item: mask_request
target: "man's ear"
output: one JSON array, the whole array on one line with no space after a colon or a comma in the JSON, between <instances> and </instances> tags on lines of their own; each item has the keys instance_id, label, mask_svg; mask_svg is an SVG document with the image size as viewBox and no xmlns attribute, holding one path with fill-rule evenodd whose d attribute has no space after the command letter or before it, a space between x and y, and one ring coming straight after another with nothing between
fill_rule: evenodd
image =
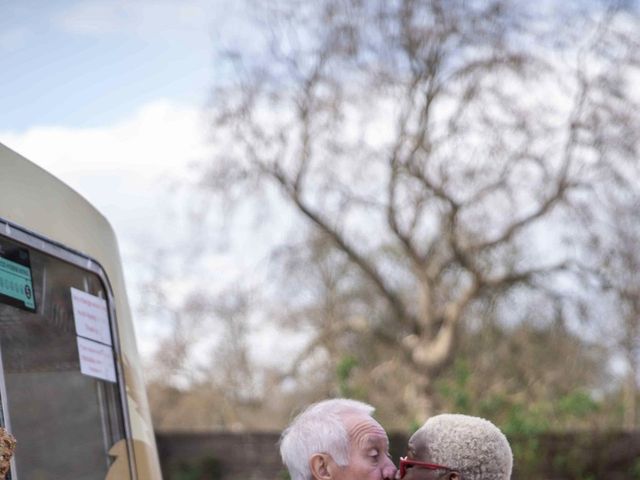
<instances>
[{"instance_id":1,"label":"man's ear","mask_svg":"<svg viewBox=\"0 0 640 480\"><path fill-rule=\"evenodd\" d=\"M327 480L331 479L331 474L329 468L329 457L325 454L317 453L312 455L309 461L311 473L313 478L317 480Z\"/></svg>"}]
</instances>

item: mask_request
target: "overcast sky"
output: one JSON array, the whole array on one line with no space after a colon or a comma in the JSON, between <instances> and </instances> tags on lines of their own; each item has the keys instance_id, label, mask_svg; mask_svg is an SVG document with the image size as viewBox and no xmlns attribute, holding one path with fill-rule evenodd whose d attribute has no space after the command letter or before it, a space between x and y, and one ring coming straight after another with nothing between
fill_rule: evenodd
<instances>
[{"instance_id":1,"label":"overcast sky","mask_svg":"<svg viewBox=\"0 0 640 480\"><path fill-rule=\"evenodd\" d=\"M151 246L155 239L166 238L167 220L159 214L158 205L166 203L168 184L186 174L190 163L207 157L212 146L207 143L205 110L213 80L225 74L215 66L214 52L221 47L233 47L251 38L239 2L192 0L100 0L26 1L0 0L0 142L50 171L80 193L98 208L113 225L119 240L134 312L142 300L135 290L139 280L140 250ZM138 321L138 341L144 354L153 349L153 339ZM220 256L218 268L232 269L229 258Z\"/></svg>"}]
</instances>

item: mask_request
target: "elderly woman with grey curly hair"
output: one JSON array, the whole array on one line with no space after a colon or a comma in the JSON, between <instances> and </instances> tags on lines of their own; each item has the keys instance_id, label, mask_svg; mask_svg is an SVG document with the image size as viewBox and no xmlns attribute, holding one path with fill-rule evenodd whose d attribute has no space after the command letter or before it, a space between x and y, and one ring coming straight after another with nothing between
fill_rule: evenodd
<instances>
[{"instance_id":1,"label":"elderly woman with grey curly hair","mask_svg":"<svg viewBox=\"0 0 640 480\"><path fill-rule=\"evenodd\" d=\"M510 480L513 462L512 451L504 434L488 420L471 416L456 414L442 414L431 418L418 430L413 434L408 443L407 456L400 459L400 467L396 477L405 480Z\"/></svg>"}]
</instances>

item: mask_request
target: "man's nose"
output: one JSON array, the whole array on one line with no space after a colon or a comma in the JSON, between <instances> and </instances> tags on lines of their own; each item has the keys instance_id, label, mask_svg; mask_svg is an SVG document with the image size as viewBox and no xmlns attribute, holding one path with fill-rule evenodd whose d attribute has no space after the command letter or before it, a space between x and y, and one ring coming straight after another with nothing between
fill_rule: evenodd
<instances>
[{"instance_id":1,"label":"man's nose","mask_svg":"<svg viewBox=\"0 0 640 480\"><path fill-rule=\"evenodd\" d=\"M390 458L387 458L382 470L382 475L383 479L394 480L397 469Z\"/></svg>"}]
</instances>

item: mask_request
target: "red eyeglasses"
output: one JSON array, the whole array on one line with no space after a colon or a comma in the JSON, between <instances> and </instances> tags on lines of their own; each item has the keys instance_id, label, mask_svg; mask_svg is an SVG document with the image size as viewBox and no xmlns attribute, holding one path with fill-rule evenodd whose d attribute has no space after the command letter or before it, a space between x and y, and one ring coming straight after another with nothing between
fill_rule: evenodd
<instances>
[{"instance_id":1,"label":"red eyeglasses","mask_svg":"<svg viewBox=\"0 0 640 480\"><path fill-rule=\"evenodd\" d=\"M415 466L416 467L432 470L438 470L443 469L449 471L455 470L446 466L409 459L406 457L401 457L399 466L400 478L402 478L405 476L407 469L411 468Z\"/></svg>"}]
</instances>

